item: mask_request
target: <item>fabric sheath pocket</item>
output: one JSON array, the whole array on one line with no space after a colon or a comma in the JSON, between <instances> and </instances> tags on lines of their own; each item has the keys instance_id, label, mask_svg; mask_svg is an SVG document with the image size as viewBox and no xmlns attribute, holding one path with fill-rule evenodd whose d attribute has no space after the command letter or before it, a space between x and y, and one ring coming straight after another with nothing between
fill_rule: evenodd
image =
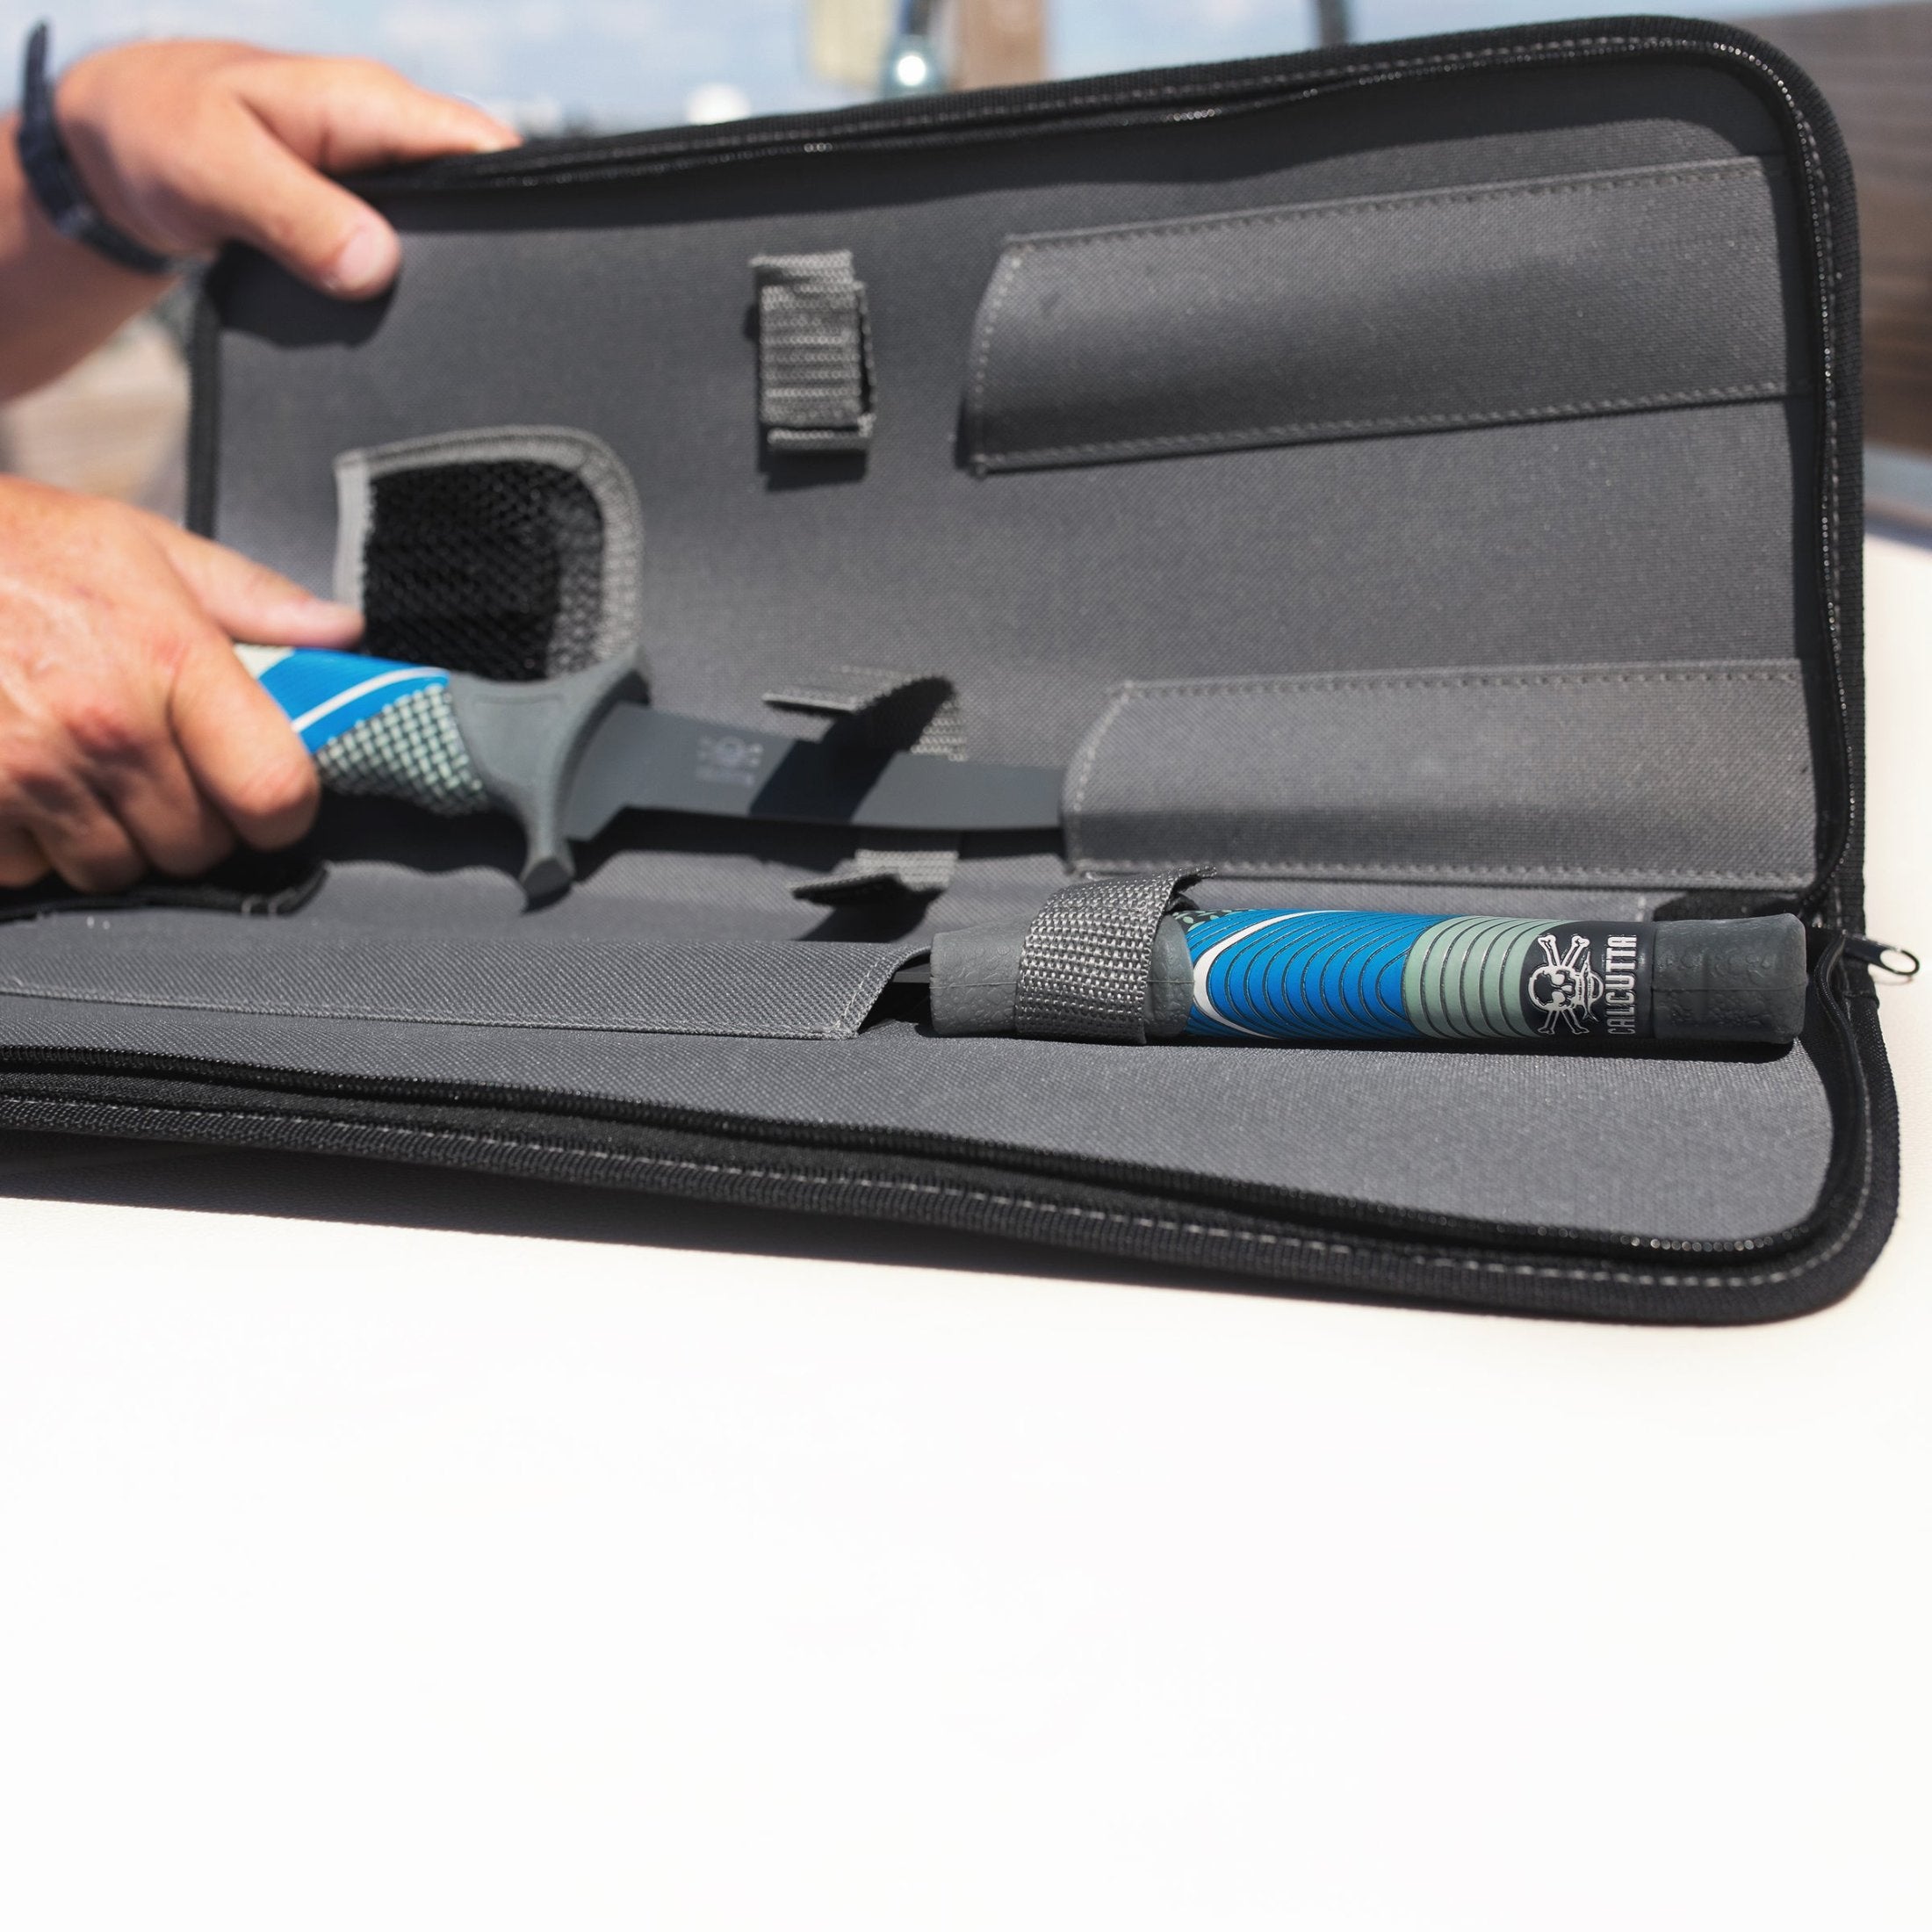
<instances>
[{"instance_id":1,"label":"fabric sheath pocket","mask_svg":"<svg viewBox=\"0 0 1932 1932\"><path fill-rule=\"evenodd\" d=\"M1317 674L1124 684L1070 766L1065 797L1067 856L1076 866L1154 872L1185 863L1266 876L1630 887L1790 889L1808 883L1814 862L1814 796L1804 678L1796 660Z\"/></svg>"},{"instance_id":2,"label":"fabric sheath pocket","mask_svg":"<svg viewBox=\"0 0 1932 1932\"><path fill-rule=\"evenodd\" d=\"M1121 461L1207 451L1409 433L1778 397L1796 386L1791 344L1804 339L1794 318L1785 188L1776 161L1746 158L1339 200L1122 227L1017 238L1007 243L976 320L964 415L965 455L978 472Z\"/></svg>"},{"instance_id":3,"label":"fabric sheath pocket","mask_svg":"<svg viewBox=\"0 0 1932 1932\"><path fill-rule=\"evenodd\" d=\"M859 1031L894 973L925 949L916 945L737 941L624 944L588 941L418 940L383 933L315 934L295 925L210 922L191 913L56 917L0 930L0 996L304 1019L804 1040L852 1039Z\"/></svg>"}]
</instances>

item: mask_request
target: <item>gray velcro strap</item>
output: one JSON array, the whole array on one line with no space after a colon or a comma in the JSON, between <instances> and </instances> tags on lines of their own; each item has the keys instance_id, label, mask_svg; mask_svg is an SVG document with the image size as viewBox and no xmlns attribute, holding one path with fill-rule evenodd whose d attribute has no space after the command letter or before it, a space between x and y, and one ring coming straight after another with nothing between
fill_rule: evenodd
<instances>
[{"instance_id":1,"label":"gray velcro strap","mask_svg":"<svg viewBox=\"0 0 1932 1932\"><path fill-rule=\"evenodd\" d=\"M906 894L925 898L936 897L950 887L959 858L957 846L950 842L919 842L910 839L861 849L828 877L792 888L792 897L802 901L830 907L875 903Z\"/></svg>"},{"instance_id":2,"label":"gray velcro strap","mask_svg":"<svg viewBox=\"0 0 1932 1932\"><path fill-rule=\"evenodd\" d=\"M872 438L876 418L869 318L864 286L857 280L850 251L757 257L752 263L759 304L760 419L770 451L788 454L846 454L866 450Z\"/></svg>"},{"instance_id":3,"label":"gray velcro strap","mask_svg":"<svg viewBox=\"0 0 1932 1932\"><path fill-rule=\"evenodd\" d=\"M833 722L826 738L878 752L909 751L958 761L965 756L965 724L955 686L945 677L876 667L841 666L794 686L765 694L765 702L775 709L828 717ZM879 901L900 893L931 898L950 886L959 856L957 840L907 835L874 840L827 877L793 888L792 897L809 903L832 906Z\"/></svg>"},{"instance_id":4,"label":"gray velcro strap","mask_svg":"<svg viewBox=\"0 0 1932 1932\"><path fill-rule=\"evenodd\" d=\"M1148 1004L1155 946L1161 920L1174 905L1180 890L1200 876L1193 871L1092 879L1064 888L1049 899L1034 921L1021 950L1014 1014L1016 1032L1023 1037L1144 1044L1148 1038Z\"/></svg>"},{"instance_id":5,"label":"gray velcro strap","mask_svg":"<svg viewBox=\"0 0 1932 1932\"><path fill-rule=\"evenodd\" d=\"M799 683L765 694L764 702L777 710L829 717L844 741L878 751L910 751L960 761L964 755L964 722L955 686L944 676L876 667L840 666Z\"/></svg>"}]
</instances>

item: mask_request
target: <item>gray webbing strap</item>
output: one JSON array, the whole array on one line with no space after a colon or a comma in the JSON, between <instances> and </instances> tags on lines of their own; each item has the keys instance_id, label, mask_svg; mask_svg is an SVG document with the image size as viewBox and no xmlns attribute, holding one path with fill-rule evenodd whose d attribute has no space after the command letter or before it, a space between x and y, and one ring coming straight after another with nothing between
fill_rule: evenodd
<instances>
[{"instance_id":1,"label":"gray webbing strap","mask_svg":"<svg viewBox=\"0 0 1932 1932\"><path fill-rule=\"evenodd\" d=\"M841 666L797 686L765 694L765 702L776 709L826 717L833 721L828 738L836 737L879 751L910 751L958 761L965 755L963 717L954 685L943 677L871 667ZM959 858L958 840L909 834L876 838L825 878L792 888L794 898L831 907L883 900L899 894L934 898L950 886Z\"/></svg>"},{"instance_id":2,"label":"gray webbing strap","mask_svg":"<svg viewBox=\"0 0 1932 1932\"><path fill-rule=\"evenodd\" d=\"M936 897L950 886L960 857L956 844L951 842L919 843L911 836L875 847L861 847L827 877L792 887L792 897L802 901L830 907L882 901L905 894L925 898Z\"/></svg>"},{"instance_id":3,"label":"gray webbing strap","mask_svg":"<svg viewBox=\"0 0 1932 1932\"><path fill-rule=\"evenodd\" d=\"M864 451L872 439L876 419L869 319L864 285L856 279L851 252L755 257L752 263L759 305L760 418L770 451L788 454L847 454Z\"/></svg>"},{"instance_id":4,"label":"gray webbing strap","mask_svg":"<svg viewBox=\"0 0 1932 1932\"><path fill-rule=\"evenodd\" d=\"M763 702L775 709L831 718L840 734L869 749L912 751L957 760L964 757L964 722L954 684L942 675L876 667L840 666L799 683L765 693Z\"/></svg>"},{"instance_id":5,"label":"gray webbing strap","mask_svg":"<svg viewBox=\"0 0 1932 1932\"><path fill-rule=\"evenodd\" d=\"M1181 889L1201 876L1195 872L1171 872L1140 876L1088 879L1063 889L1049 900L1036 918L1022 946L1015 1009L1015 1031L1023 1037L1145 1044L1149 992L1155 943L1161 920L1175 904Z\"/></svg>"}]
</instances>

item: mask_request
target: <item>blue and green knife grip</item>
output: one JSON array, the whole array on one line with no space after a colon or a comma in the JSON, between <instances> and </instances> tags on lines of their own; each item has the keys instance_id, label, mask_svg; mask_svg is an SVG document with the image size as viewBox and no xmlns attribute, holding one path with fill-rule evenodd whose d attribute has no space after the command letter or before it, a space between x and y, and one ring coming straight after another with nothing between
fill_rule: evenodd
<instances>
[{"instance_id":1,"label":"blue and green knife grip","mask_svg":"<svg viewBox=\"0 0 1932 1932\"><path fill-rule=\"evenodd\" d=\"M522 884L532 902L551 897L569 884L574 874L565 816L571 783L588 741L613 706L626 695L642 696L643 680L634 662L623 658L539 682L506 683L357 654L319 650L281 650L238 645L242 661L291 721L330 789L346 793L395 797L450 817L495 810L515 818L526 835Z\"/></svg>"},{"instance_id":2,"label":"blue and green knife grip","mask_svg":"<svg viewBox=\"0 0 1932 1932\"><path fill-rule=\"evenodd\" d=\"M1808 977L1806 929L1791 915L1725 920L1592 922L1387 912L1274 909L1171 913L1158 927L1149 967L1144 1031L1150 1040L1190 1037L1233 1042L1431 1042L1561 1049L1588 1041L1790 1044L1804 1029ZM932 1017L945 1034L1012 1034L1027 921L940 934L932 952Z\"/></svg>"},{"instance_id":3,"label":"blue and green knife grip","mask_svg":"<svg viewBox=\"0 0 1932 1932\"><path fill-rule=\"evenodd\" d=\"M1439 917L1387 912L1253 911L1175 915L1188 947L1192 992L1184 1029L1188 1035L1229 1040L1506 1042L1560 1046L1585 1039L1717 1041L1788 1043L1803 1030L1808 974L1804 926L1792 916L1712 921L1564 922L1500 917Z\"/></svg>"}]
</instances>

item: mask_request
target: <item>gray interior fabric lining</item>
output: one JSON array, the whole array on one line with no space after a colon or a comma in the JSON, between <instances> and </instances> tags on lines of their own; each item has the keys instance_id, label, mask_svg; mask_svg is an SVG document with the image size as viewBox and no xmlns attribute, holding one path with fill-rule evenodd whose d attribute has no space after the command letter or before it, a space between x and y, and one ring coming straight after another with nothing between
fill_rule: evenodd
<instances>
[{"instance_id":1,"label":"gray interior fabric lining","mask_svg":"<svg viewBox=\"0 0 1932 1932\"><path fill-rule=\"evenodd\" d=\"M837 939L880 943L919 942L939 929L1030 917L1069 877L1057 854L969 849L940 899L828 912L796 898L796 888L832 873L850 845L837 835L799 827L763 852L746 852L742 827L727 823L642 818L622 827L611 849L589 855L588 874L568 894L532 914L516 882L517 835L495 818L440 822L376 801L329 800L323 810L330 870L320 892L297 916L304 929L330 942L355 943L364 933L542 943L567 938L619 944L721 940L759 941ZM1189 896L1216 910L1280 905L1586 919L1646 918L1675 892L1575 887L1321 881L1230 876L1209 879Z\"/></svg>"},{"instance_id":2,"label":"gray interior fabric lining","mask_svg":"<svg viewBox=\"0 0 1932 1932\"><path fill-rule=\"evenodd\" d=\"M1796 660L1387 673L1126 684L1069 768L1065 798L1069 856L1078 865L1155 871L1185 862L1275 875L1769 889L1802 885L1813 871L1815 815L1805 688Z\"/></svg>"},{"instance_id":3,"label":"gray interior fabric lining","mask_svg":"<svg viewBox=\"0 0 1932 1932\"><path fill-rule=\"evenodd\" d=\"M1746 91L1714 73L1607 68L1326 102L1172 127L866 159L832 155L616 190L391 203L409 249L408 272L378 316L325 303L263 267L243 266L225 288L218 534L325 583L334 519L327 469L336 450L498 422L583 422L610 443L636 478L650 532L645 629L657 701L683 712L761 725L761 694L852 659L942 666L959 685L975 755L1024 764L1066 761L1121 680L1462 664L1753 658L1814 650L1815 599L1792 543L1808 512L1804 413L1778 400L1030 473L981 484L953 459L972 321L1007 236L1335 198L1774 153L1777 137ZM861 477L825 460L782 477L760 465L745 263L753 255L848 249L865 265L884 411Z\"/></svg>"},{"instance_id":4,"label":"gray interior fabric lining","mask_svg":"<svg viewBox=\"0 0 1932 1932\"><path fill-rule=\"evenodd\" d=\"M737 941L698 944L445 940L422 933L324 935L296 920L227 921L194 913L159 912L46 919L0 933L0 991L19 997L284 1017L820 1040L851 1039L869 1015L888 980L919 948L833 942L810 946Z\"/></svg>"},{"instance_id":5,"label":"gray interior fabric lining","mask_svg":"<svg viewBox=\"0 0 1932 1932\"><path fill-rule=\"evenodd\" d=\"M977 320L966 380L966 446L979 471L1077 464L1773 397L1791 389L1791 252L1781 243L1782 175L1772 164L1743 159L1294 205L1011 242L1001 256Z\"/></svg>"},{"instance_id":6,"label":"gray interior fabric lining","mask_svg":"<svg viewBox=\"0 0 1932 1932\"><path fill-rule=\"evenodd\" d=\"M1271 1186L1391 1208L1676 1238L1741 1239L1770 1234L1801 1220L1820 1192L1831 1149L1830 1107L1815 1065L1801 1048L1775 1058L1621 1059L1454 1049L1068 1043L1013 1039L936 1039L905 1023L876 1025L848 1042L786 1042L440 1026L367 1026L0 998L0 1043L231 1060L251 1066L519 1087L819 1126L898 1129L1113 1160L1187 1176Z\"/></svg>"}]
</instances>

